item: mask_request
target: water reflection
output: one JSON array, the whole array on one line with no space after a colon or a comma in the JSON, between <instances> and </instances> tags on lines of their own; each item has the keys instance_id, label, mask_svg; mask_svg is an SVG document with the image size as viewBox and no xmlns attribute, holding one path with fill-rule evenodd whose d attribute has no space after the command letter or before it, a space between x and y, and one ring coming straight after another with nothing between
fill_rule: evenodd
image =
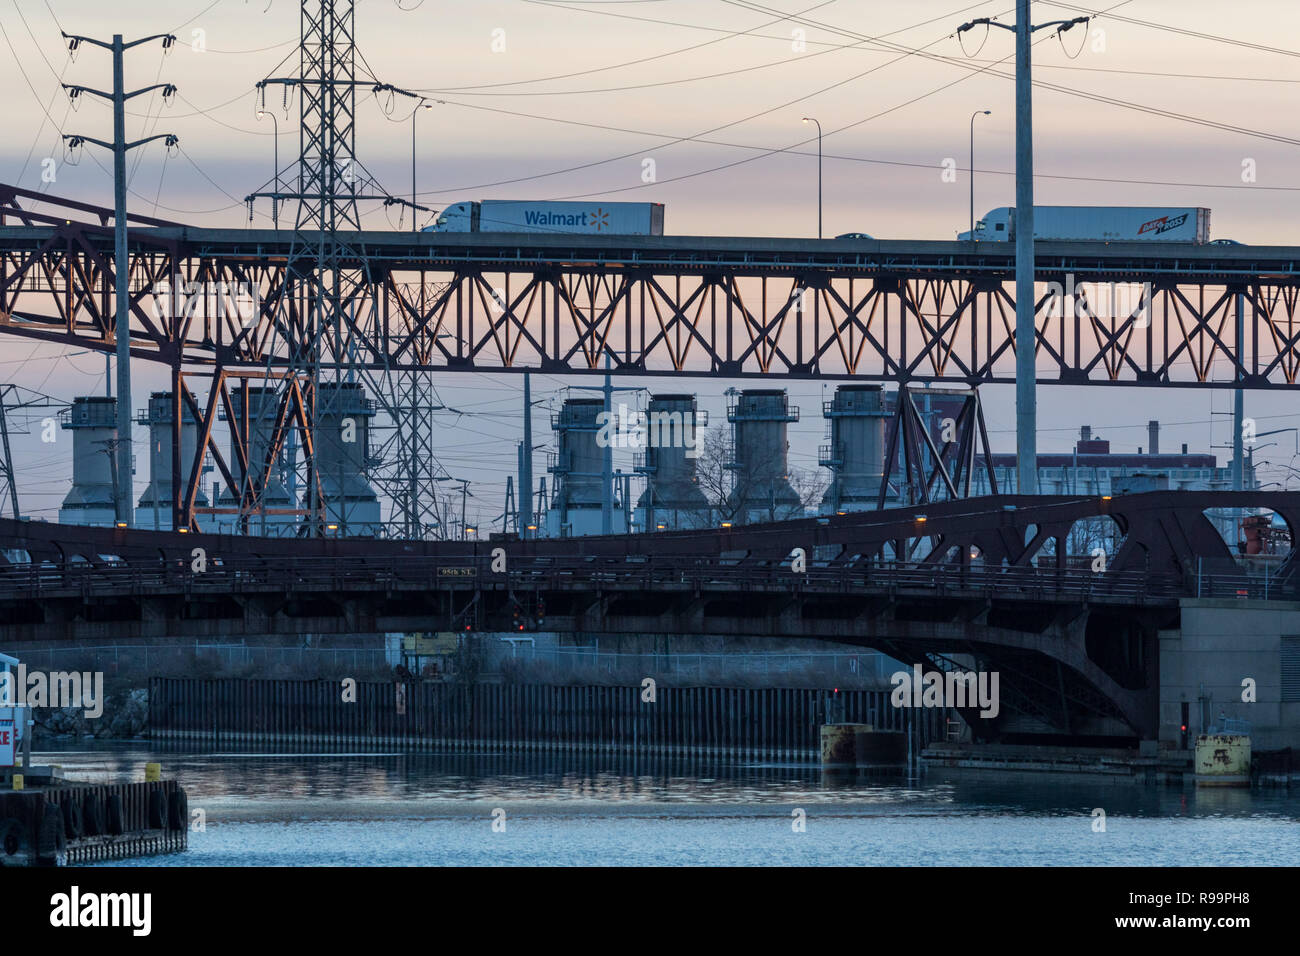
<instances>
[{"instance_id":1,"label":"water reflection","mask_svg":"<svg viewBox=\"0 0 1300 956\"><path fill-rule=\"evenodd\" d=\"M153 862L206 864L403 865L476 863L659 864L887 863L1192 864L1300 864L1300 800L1284 791L1170 789L1057 778L1028 783L958 775L825 774L816 765L741 761L730 758L552 754L280 754L165 752L145 746L114 745L39 755L78 779L142 780L145 762L158 761L187 788L192 808L203 807L209 825L181 858ZM506 813L507 834L493 834L489 818L496 807ZM790 815L797 808L807 813L807 832L794 833ZM1093 830L1093 809L1105 809L1107 830Z\"/></svg>"}]
</instances>

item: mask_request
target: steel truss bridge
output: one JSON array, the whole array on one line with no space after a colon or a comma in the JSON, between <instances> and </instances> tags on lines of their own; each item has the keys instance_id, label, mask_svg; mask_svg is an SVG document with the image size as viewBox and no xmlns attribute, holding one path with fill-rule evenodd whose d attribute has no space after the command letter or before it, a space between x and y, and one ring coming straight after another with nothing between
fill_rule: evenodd
<instances>
[{"instance_id":1,"label":"steel truss bridge","mask_svg":"<svg viewBox=\"0 0 1300 956\"><path fill-rule=\"evenodd\" d=\"M273 461L289 428L300 428L305 457L311 458L315 384L348 373L374 377L425 371L590 373L951 382L969 386L1014 382L1014 250L1009 243L493 234L349 233L337 282L343 307L317 329L319 289L312 246L296 230L204 229L133 215L128 244L131 355L170 369L179 430L185 410L200 424L195 463L208 451L246 512L260 499L260 489L234 477L260 474L247 459L249 422L239 422L235 459L228 463L213 439L213 425L222 413L235 422L231 391L268 378L282 395L266 454ZM1300 387L1300 247L1192 246L1186 243L1038 243L1038 381L1047 384L1284 389ZM113 307L114 262L111 210L0 185L0 332L81 349L112 351L119 333ZM199 470L175 451L176 527L192 526ZM191 385L198 380L209 388L202 408Z\"/></svg>"},{"instance_id":2,"label":"steel truss bridge","mask_svg":"<svg viewBox=\"0 0 1300 956\"><path fill-rule=\"evenodd\" d=\"M1068 736L1155 736L1159 690L1158 631L1179 626L1181 601L1198 596L1300 599L1300 572L1294 552L1263 574L1239 566L1207 516L1209 509L1269 508L1293 530L1300 526L1300 492L1154 492L1111 499L1015 496L960 500L928 505L924 516L903 508L733 528L555 540L464 542L387 541L339 538L292 540L80 527L0 519L0 638L11 644L29 640L164 639L234 635L541 628L560 632L808 637L879 649L907 665L999 671L1004 715L992 724L969 715L972 726L987 739L1012 726ZM1076 525L1112 521L1122 541L1103 571L1069 556L1067 544ZM806 574L792 569L796 547L808 555Z\"/></svg>"}]
</instances>

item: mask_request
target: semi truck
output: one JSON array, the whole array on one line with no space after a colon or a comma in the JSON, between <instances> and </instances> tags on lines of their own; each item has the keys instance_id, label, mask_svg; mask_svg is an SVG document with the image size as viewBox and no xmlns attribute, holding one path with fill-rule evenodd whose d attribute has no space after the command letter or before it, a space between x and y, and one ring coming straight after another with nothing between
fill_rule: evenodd
<instances>
[{"instance_id":1,"label":"semi truck","mask_svg":"<svg viewBox=\"0 0 1300 956\"><path fill-rule=\"evenodd\" d=\"M428 232L489 232L651 236L663 235L663 203L485 200L480 202L458 202L446 207L433 224L424 229Z\"/></svg>"},{"instance_id":2,"label":"semi truck","mask_svg":"<svg viewBox=\"0 0 1300 956\"><path fill-rule=\"evenodd\" d=\"M1210 209L1202 207L1040 206L1034 206L1034 239L1077 241L1157 241L1202 244L1209 242ZM976 222L974 233L964 231L958 235L959 241L1014 241L1016 230L1016 207L998 207Z\"/></svg>"}]
</instances>

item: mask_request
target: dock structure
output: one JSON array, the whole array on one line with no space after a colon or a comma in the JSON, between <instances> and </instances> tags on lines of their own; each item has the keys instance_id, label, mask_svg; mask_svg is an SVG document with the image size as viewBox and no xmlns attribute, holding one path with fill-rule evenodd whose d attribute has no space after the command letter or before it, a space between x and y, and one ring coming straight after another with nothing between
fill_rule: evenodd
<instances>
[{"instance_id":1,"label":"dock structure","mask_svg":"<svg viewBox=\"0 0 1300 956\"><path fill-rule=\"evenodd\" d=\"M179 852L187 849L190 818L186 793L174 779L124 783L91 783L66 780L56 767L11 768L0 771L0 867L57 866Z\"/></svg>"}]
</instances>

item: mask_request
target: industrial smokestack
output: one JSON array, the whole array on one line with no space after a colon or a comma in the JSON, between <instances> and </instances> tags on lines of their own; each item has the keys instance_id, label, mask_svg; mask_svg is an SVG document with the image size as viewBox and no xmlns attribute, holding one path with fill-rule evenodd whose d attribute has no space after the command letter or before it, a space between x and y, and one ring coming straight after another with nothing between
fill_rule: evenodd
<instances>
[{"instance_id":1,"label":"industrial smokestack","mask_svg":"<svg viewBox=\"0 0 1300 956\"><path fill-rule=\"evenodd\" d=\"M1159 455L1159 430L1160 426L1158 420L1149 420L1148 425L1149 443L1150 455Z\"/></svg>"},{"instance_id":2,"label":"industrial smokestack","mask_svg":"<svg viewBox=\"0 0 1300 956\"><path fill-rule=\"evenodd\" d=\"M1085 425L1080 428L1080 441L1086 442L1091 440L1091 426Z\"/></svg>"}]
</instances>

